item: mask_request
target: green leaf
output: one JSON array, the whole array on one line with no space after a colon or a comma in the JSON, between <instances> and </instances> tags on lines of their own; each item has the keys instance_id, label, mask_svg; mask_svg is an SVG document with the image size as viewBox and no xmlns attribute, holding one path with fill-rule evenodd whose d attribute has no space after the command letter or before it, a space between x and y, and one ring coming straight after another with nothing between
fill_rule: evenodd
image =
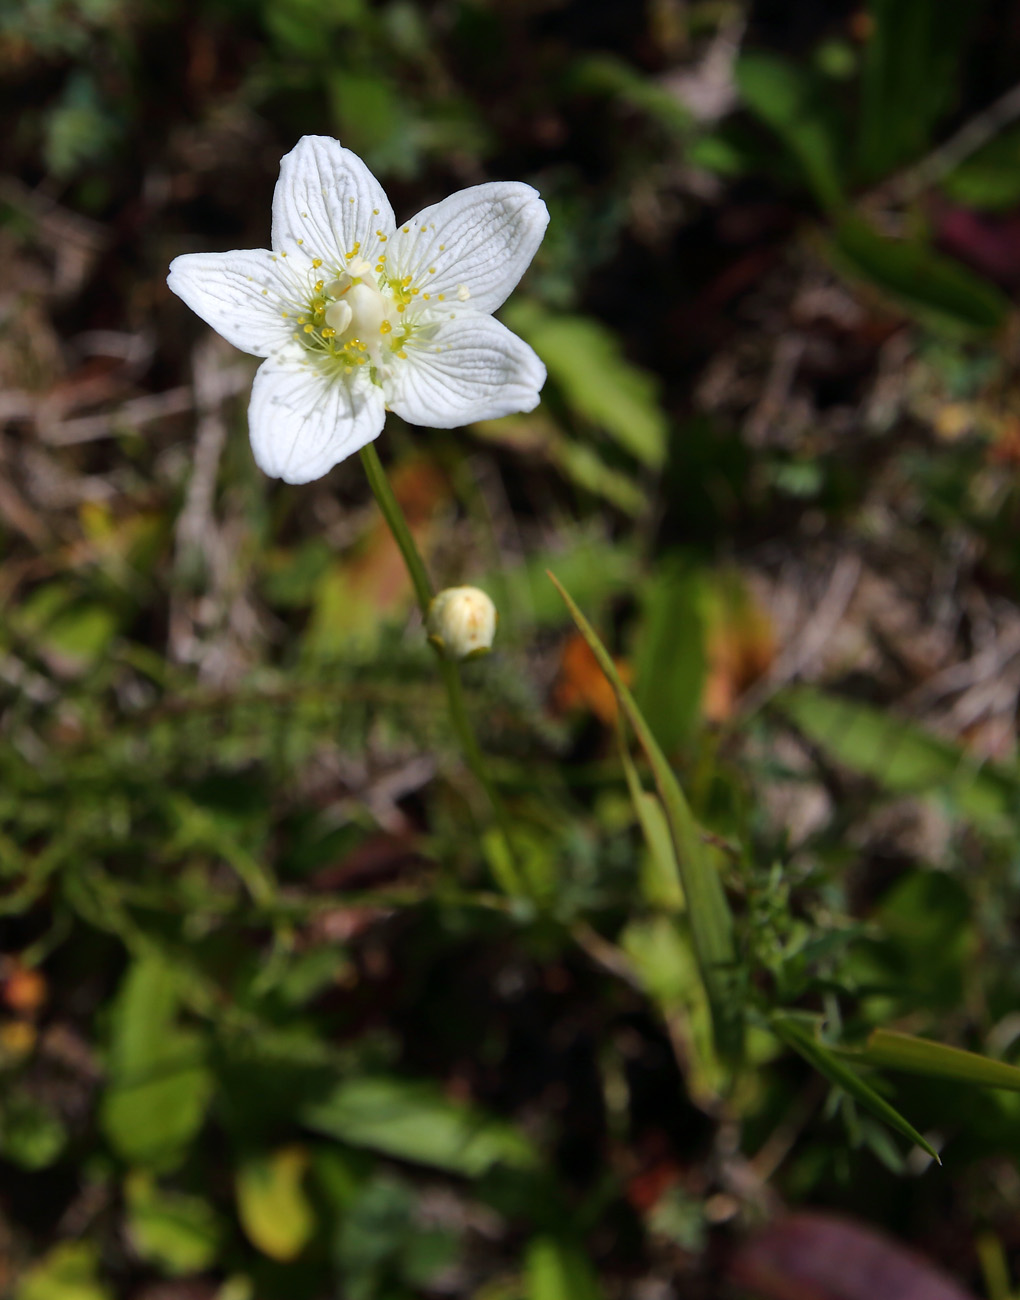
<instances>
[{"instance_id":1,"label":"green leaf","mask_svg":"<svg viewBox=\"0 0 1020 1300\"><path fill-rule=\"evenodd\" d=\"M625 514L636 517L649 510L649 497L630 477L607 465L594 447L560 435L548 448L549 455L567 478L584 490L602 498Z\"/></svg>"},{"instance_id":2,"label":"green leaf","mask_svg":"<svg viewBox=\"0 0 1020 1300\"><path fill-rule=\"evenodd\" d=\"M130 966L113 1009L108 1083L101 1102L100 1123L114 1150L129 1163L163 1169L178 1163L203 1122L212 1087L212 1079L202 1060L202 1043L198 1035L177 1028L176 1019L179 998L177 973L157 956L145 956Z\"/></svg>"},{"instance_id":3,"label":"green leaf","mask_svg":"<svg viewBox=\"0 0 1020 1300\"><path fill-rule=\"evenodd\" d=\"M999 823L1012 815L1020 802L1020 775L1003 765L980 764L959 747L929 733L914 724L855 701L844 700L804 686L784 691L775 702L805 735L843 765L872 778L893 794L946 792L964 815L981 824Z\"/></svg>"},{"instance_id":4,"label":"green leaf","mask_svg":"<svg viewBox=\"0 0 1020 1300\"><path fill-rule=\"evenodd\" d=\"M852 1052L852 1058L867 1064L1011 1091L1020 1091L1020 1068L979 1054L900 1032L876 1029L869 1035L865 1048Z\"/></svg>"},{"instance_id":5,"label":"green leaf","mask_svg":"<svg viewBox=\"0 0 1020 1300\"><path fill-rule=\"evenodd\" d=\"M475 1108L453 1102L429 1085L390 1077L352 1079L339 1084L326 1099L302 1107L298 1113L299 1121L314 1131L404 1160L475 1178L499 1163L528 1170L539 1164L534 1147L515 1129Z\"/></svg>"},{"instance_id":6,"label":"green leaf","mask_svg":"<svg viewBox=\"0 0 1020 1300\"><path fill-rule=\"evenodd\" d=\"M618 731L618 751L636 815L648 849L648 867L642 874L642 893L651 906L672 911L682 911L684 907L683 888L668 822L658 797L644 790L626 743L626 738L621 727Z\"/></svg>"},{"instance_id":7,"label":"green leaf","mask_svg":"<svg viewBox=\"0 0 1020 1300\"><path fill-rule=\"evenodd\" d=\"M14 1300L112 1300L112 1291L97 1279L97 1254L95 1246L89 1242L68 1242L55 1246L44 1259L29 1270L20 1280L14 1293Z\"/></svg>"},{"instance_id":8,"label":"green leaf","mask_svg":"<svg viewBox=\"0 0 1020 1300\"><path fill-rule=\"evenodd\" d=\"M1009 309L1008 300L998 289L959 263L937 252L919 239L893 239L882 236L858 219L849 219L839 224L830 247L833 260L842 273L867 280L892 298L904 312L926 325L956 338L966 338L987 334L1002 326Z\"/></svg>"},{"instance_id":9,"label":"green leaf","mask_svg":"<svg viewBox=\"0 0 1020 1300\"><path fill-rule=\"evenodd\" d=\"M527 1300L600 1300L602 1292L590 1263L576 1246L551 1235L533 1238L528 1247L525 1263L526 1291Z\"/></svg>"},{"instance_id":10,"label":"green leaf","mask_svg":"<svg viewBox=\"0 0 1020 1300\"><path fill-rule=\"evenodd\" d=\"M625 106L643 113L659 123L671 133L684 138L690 135L694 120L689 110L676 95L642 72L637 71L631 64L610 54L594 54L580 57L574 61L570 76L570 89L579 94L600 94L610 97Z\"/></svg>"},{"instance_id":11,"label":"green leaf","mask_svg":"<svg viewBox=\"0 0 1020 1300\"><path fill-rule=\"evenodd\" d=\"M137 1256L171 1276L184 1276L203 1271L215 1261L222 1236L221 1224L211 1204L203 1198L176 1192L161 1192L147 1172L135 1171L126 1180L125 1191L127 1231Z\"/></svg>"},{"instance_id":12,"label":"green leaf","mask_svg":"<svg viewBox=\"0 0 1020 1300\"><path fill-rule=\"evenodd\" d=\"M865 181L876 181L898 166L920 157L931 146L933 129L944 112L951 107L958 83L957 69L969 29L982 4L933 3L929 0L869 0L872 29L864 49L858 143L858 165Z\"/></svg>"},{"instance_id":13,"label":"green leaf","mask_svg":"<svg viewBox=\"0 0 1020 1300\"><path fill-rule=\"evenodd\" d=\"M652 732L597 634L553 573L549 575L616 694L622 711L633 729L652 768L658 792L668 821L687 904L693 943L711 1008L717 1049L724 1059L740 1056L743 1042L743 1011L737 985L738 967L732 917L721 880L710 862L696 824L681 789Z\"/></svg>"},{"instance_id":14,"label":"green leaf","mask_svg":"<svg viewBox=\"0 0 1020 1300\"><path fill-rule=\"evenodd\" d=\"M735 69L737 87L746 105L777 134L799 163L806 179L821 204L829 209L841 207L845 198L840 164L843 149L825 97L815 78L807 71L786 59L759 51L741 54Z\"/></svg>"},{"instance_id":15,"label":"green leaf","mask_svg":"<svg viewBox=\"0 0 1020 1300\"><path fill-rule=\"evenodd\" d=\"M908 1121L832 1051L819 1042L801 1021L790 1016L777 1013L770 1017L770 1025L781 1040L798 1053L823 1075L896 1131L921 1148L941 1165L938 1153Z\"/></svg>"},{"instance_id":16,"label":"green leaf","mask_svg":"<svg viewBox=\"0 0 1020 1300\"><path fill-rule=\"evenodd\" d=\"M0 1153L7 1160L28 1170L38 1170L50 1166L58 1159L66 1144L67 1130L61 1119L27 1091L15 1090L8 1086L0 1115Z\"/></svg>"},{"instance_id":17,"label":"green leaf","mask_svg":"<svg viewBox=\"0 0 1020 1300\"><path fill-rule=\"evenodd\" d=\"M690 567L677 555L666 556L640 590L640 621L633 658L635 675L634 695L638 707L651 721L657 740L668 754L691 739L698 725L707 669L707 623L706 610L707 582L703 573Z\"/></svg>"},{"instance_id":18,"label":"green leaf","mask_svg":"<svg viewBox=\"0 0 1020 1300\"><path fill-rule=\"evenodd\" d=\"M618 444L643 464L657 469L665 459L668 425L658 402L658 384L654 377L624 358L618 337L601 324L586 317L545 313L537 304L522 299L504 308L503 315L508 326L527 340L546 363L550 375L573 411L614 438Z\"/></svg>"},{"instance_id":19,"label":"green leaf","mask_svg":"<svg viewBox=\"0 0 1020 1300\"><path fill-rule=\"evenodd\" d=\"M941 182L942 189L954 201L968 207L987 212L1008 212L1020 204L1020 126L1004 132L964 161Z\"/></svg>"},{"instance_id":20,"label":"green leaf","mask_svg":"<svg viewBox=\"0 0 1020 1300\"><path fill-rule=\"evenodd\" d=\"M315 1215L303 1185L309 1158L307 1151L300 1146L290 1146L245 1160L238 1169L235 1180L239 1219L248 1238L262 1253L281 1263L294 1260L301 1252L315 1231Z\"/></svg>"}]
</instances>

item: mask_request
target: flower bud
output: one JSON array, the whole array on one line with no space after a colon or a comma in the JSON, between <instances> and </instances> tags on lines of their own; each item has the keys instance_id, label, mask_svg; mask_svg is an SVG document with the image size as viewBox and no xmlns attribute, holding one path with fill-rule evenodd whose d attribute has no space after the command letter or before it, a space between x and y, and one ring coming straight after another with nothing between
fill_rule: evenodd
<instances>
[{"instance_id":1,"label":"flower bud","mask_svg":"<svg viewBox=\"0 0 1020 1300\"><path fill-rule=\"evenodd\" d=\"M478 656L488 652L493 642L498 616L493 602L485 592L473 587L462 586L444 589L433 598L428 611L427 626L430 641L452 658L461 659Z\"/></svg>"}]
</instances>

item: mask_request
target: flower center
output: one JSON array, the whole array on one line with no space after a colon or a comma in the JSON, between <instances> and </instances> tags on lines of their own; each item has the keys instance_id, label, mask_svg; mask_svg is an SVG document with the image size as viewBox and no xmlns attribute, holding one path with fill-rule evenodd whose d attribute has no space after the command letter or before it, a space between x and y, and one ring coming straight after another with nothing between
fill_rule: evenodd
<instances>
[{"instance_id":1,"label":"flower center","mask_svg":"<svg viewBox=\"0 0 1020 1300\"><path fill-rule=\"evenodd\" d=\"M371 365L371 379L377 382L387 374L392 357L406 358L404 347L420 327L408 307L415 303L419 291L411 287L411 276L401 280L384 277L384 258L377 267L357 255L357 249L346 257L346 266L331 280L320 279L312 285L309 304L298 318L294 337L320 360L340 365L346 375L353 374L357 366Z\"/></svg>"}]
</instances>

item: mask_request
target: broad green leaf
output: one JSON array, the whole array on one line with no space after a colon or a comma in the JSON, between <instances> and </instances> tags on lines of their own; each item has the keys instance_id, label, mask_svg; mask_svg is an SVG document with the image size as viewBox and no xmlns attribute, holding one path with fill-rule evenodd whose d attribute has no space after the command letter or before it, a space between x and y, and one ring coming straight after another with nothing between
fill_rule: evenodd
<instances>
[{"instance_id":1,"label":"broad green leaf","mask_svg":"<svg viewBox=\"0 0 1020 1300\"><path fill-rule=\"evenodd\" d=\"M650 721L657 740L668 754L691 739L698 725L707 669L707 577L674 554L664 558L640 589L640 618L633 659L635 676L634 695L638 707Z\"/></svg>"},{"instance_id":2,"label":"broad green leaf","mask_svg":"<svg viewBox=\"0 0 1020 1300\"><path fill-rule=\"evenodd\" d=\"M679 97L642 72L637 71L632 64L609 54L594 54L574 60L570 80L570 90L580 94L603 94L630 108L636 109L657 121L672 133L685 138L690 134L694 120L689 110Z\"/></svg>"},{"instance_id":3,"label":"broad green leaf","mask_svg":"<svg viewBox=\"0 0 1020 1300\"><path fill-rule=\"evenodd\" d=\"M315 1231L315 1214L304 1188L304 1176L310 1160L307 1151L300 1146L291 1146L245 1160L237 1170L235 1182L239 1219L248 1238L262 1253L279 1262L289 1262L300 1254Z\"/></svg>"},{"instance_id":4,"label":"broad green leaf","mask_svg":"<svg viewBox=\"0 0 1020 1300\"><path fill-rule=\"evenodd\" d=\"M770 1019L770 1025L781 1040L798 1053L823 1075L896 1131L921 1148L940 1164L938 1153L904 1117L830 1049L821 1044L799 1019L776 1012Z\"/></svg>"},{"instance_id":5,"label":"broad green leaf","mask_svg":"<svg viewBox=\"0 0 1020 1300\"><path fill-rule=\"evenodd\" d=\"M745 103L763 121L773 129L796 159L819 201L827 208L838 208L843 202L843 183L840 164L843 148L825 96L812 75L801 67L781 57L759 51L742 53L735 70L737 86Z\"/></svg>"},{"instance_id":6,"label":"broad green leaf","mask_svg":"<svg viewBox=\"0 0 1020 1300\"><path fill-rule=\"evenodd\" d=\"M526 1289L527 1300L600 1300L602 1292L590 1263L577 1246L552 1236L541 1236L533 1239L528 1246L525 1263Z\"/></svg>"},{"instance_id":7,"label":"broad green leaf","mask_svg":"<svg viewBox=\"0 0 1020 1300\"><path fill-rule=\"evenodd\" d=\"M298 1113L299 1121L314 1131L404 1160L475 1178L499 1163L522 1169L535 1168L539 1159L533 1147L515 1128L472 1107L450 1101L430 1085L393 1078L357 1078L341 1082L327 1099L303 1106Z\"/></svg>"},{"instance_id":8,"label":"broad green leaf","mask_svg":"<svg viewBox=\"0 0 1020 1300\"><path fill-rule=\"evenodd\" d=\"M839 269L851 277L863 278L891 297L903 311L930 327L959 339L991 333L1003 324L1009 309L1009 302L1000 290L951 258L945 256L917 238L895 239L881 235L856 217L840 223L831 242L831 257Z\"/></svg>"},{"instance_id":9,"label":"broad green leaf","mask_svg":"<svg viewBox=\"0 0 1020 1300\"><path fill-rule=\"evenodd\" d=\"M210 1266L216 1259L222 1235L222 1227L212 1205L202 1197L159 1190L149 1173L134 1171L126 1181L125 1190L127 1234L137 1255L170 1276L183 1276L200 1272Z\"/></svg>"},{"instance_id":10,"label":"broad green leaf","mask_svg":"<svg viewBox=\"0 0 1020 1300\"><path fill-rule=\"evenodd\" d=\"M624 513L636 517L649 510L649 498L632 478L607 465L593 447L561 435L549 448L550 457L559 467L565 476L585 491L602 498Z\"/></svg>"},{"instance_id":11,"label":"broad green leaf","mask_svg":"<svg viewBox=\"0 0 1020 1300\"><path fill-rule=\"evenodd\" d=\"M120 1156L132 1164L166 1169L178 1163L202 1124L212 1088L212 1079L203 1061L202 1042L196 1034L177 1028L178 974L156 955L137 960L129 969L114 1005L108 1083L101 1102L100 1123L109 1141Z\"/></svg>"},{"instance_id":12,"label":"broad green leaf","mask_svg":"<svg viewBox=\"0 0 1020 1300\"><path fill-rule=\"evenodd\" d=\"M658 381L623 356L618 338L604 326L589 317L547 314L537 304L523 300L510 304L502 313L509 327L524 337L539 354L569 406L579 415L605 431L636 459L655 469L665 460L668 427L658 401Z\"/></svg>"},{"instance_id":13,"label":"broad green leaf","mask_svg":"<svg viewBox=\"0 0 1020 1300\"><path fill-rule=\"evenodd\" d=\"M877 1029L870 1034L864 1049L846 1053L847 1059L857 1059L867 1064L1012 1091L1020 1091L1020 1068L979 1054L900 1032Z\"/></svg>"},{"instance_id":14,"label":"broad green leaf","mask_svg":"<svg viewBox=\"0 0 1020 1300\"><path fill-rule=\"evenodd\" d=\"M858 143L858 164L864 180L874 182L903 164L919 159L933 144L933 130L942 114L952 106L952 97L958 84L957 65L966 44L965 38L983 3L934 3L930 0L869 0L872 29L864 49Z\"/></svg>"},{"instance_id":15,"label":"broad green leaf","mask_svg":"<svg viewBox=\"0 0 1020 1300\"><path fill-rule=\"evenodd\" d=\"M1020 203L1020 126L1004 132L964 161L941 182L942 189L956 202L968 207L987 212L1009 212Z\"/></svg>"},{"instance_id":16,"label":"broad green leaf","mask_svg":"<svg viewBox=\"0 0 1020 1300\"><path fill-rule=\"evenodd\" d=\"M0 1110L0 1154L7 1160L28 1170L38 1170L48 1167L58 1159L66 1144L68 1133L63 1122L55 1112L25 1090L16 1090L7 1085Z\"/></svg>"},{"instance_id":17,"label":"broad green leaf","mask_svg":"<svg viewBox=\"0 0 1020 1300\"><path fill-rule=\"evenodd\" d=\"M112 1290L99 1281L97 1274L98 1263L96 1247L91 1243L67 1241L55 1246L45 1258L25 1273L18 1283L14 1292L14 1300L112 1300Z\"/></svg>"},{"instance_id":18,"label":"broad green leaf","mask_svg":"<svg viewBox=\"0 0 1020 1300\"><path fill-rule=\"evenodd\" d=\"M1012 815L1020 802L1020 775L1003 765L979 764L955 744L932 735L914 724L855 701L844 700L805 686L783 692L775 702L807 737L844 765L875 780L893 794L926 793L940 790L950 795L962 814L980 823L999 822Z\"/></svg>"},{"instance_id":19,"label":"broad green leaf","mask_svg":"<svg viewBox=\"0 0 1020 1300\"><path fill-rule=\"evenodd\" d=\"M738 989L738 960L731 913L719 875L712 866L683 793L652 732L597 634L553 573L549 575L617 696L622 712L633 729L652 768L658 792L667 817L687 904L691 932L699 967L712 1010L716 1046L723 1058L740 1056L743 1042L743 1010Z\"/></svg>"}]
</instances>

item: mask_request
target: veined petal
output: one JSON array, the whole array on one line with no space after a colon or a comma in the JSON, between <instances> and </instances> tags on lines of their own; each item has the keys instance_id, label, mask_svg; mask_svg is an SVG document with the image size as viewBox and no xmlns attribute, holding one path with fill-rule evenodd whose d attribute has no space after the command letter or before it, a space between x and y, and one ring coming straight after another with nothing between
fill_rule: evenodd
<instances>
[{"instance_id":1,"label":"veined petal","mask_svg":"<svg viewBox=\"0 0 1020 1300\"><path fill-rule=\"evenodd\" d=\"M321 258L333 269L343 265L343 258L359 244L359 256L372 261L378 249L387 246L377 233L391 237L395 223L392 209L384 190L362 160L332 137L304 136L283 159L273 201L272 228L272 248L306 265L313 258Z\"/></svg>"},{"instance_id":2,"label":"veined petal","mask_svg":"<svg viewBox=\"0 0 1020 1300\"><path fill-rule=\"evenodd\" d=\"M249 408L249 431L255 461L266 474L293 484L309 482L326 474L331 468L379 435L386 415L381 390L366 379L349 384L293 352L287 356L266 360L256 373Z\"/></svg>"},{"instance_id":3,"label":"veined petal","mask_svg":"<svg viewBox=\"0 0 1020 1300\"><path fill-rule=\"evenodd\" d=\"M438 428L452 428L474 421L535 409L547 369L530 347L495 319L475 312L466 312L439 326L431 341L409 349L406 358L395 364L386 388L388 407L410 423Z\"/></svg>"},{"instance_id":4,"label":"veined petal","mask_svg":"<svg viewBox=\"0 0 1020 1300\"><path fill-rule=\"evenodd\" d=\"M388 252L388 271L398 276L411 275L416 286L425 289L433 299L442 294L451 301L460 300L479 312L490 313L499 307L519 281L540 244L550 217L545 204L532 186L516 182L495 182L464 189L425 209L399 227Z\"/></svg>"},{"instance_id":5,"label":"veined petal","mask_svg":"<svg viewBox=\"0 0 1020 1300\"><path fill-rule=\"evenodd\" d=\"M281 274L278 259L267 250L239 250L230 252L185 254L173 259L167 281L169 288L214 329L236 347L253 355L266 357L280 350L290 337L294 325L281 314L294 308L293 285Z\"/></svg>"}]
</instances>

